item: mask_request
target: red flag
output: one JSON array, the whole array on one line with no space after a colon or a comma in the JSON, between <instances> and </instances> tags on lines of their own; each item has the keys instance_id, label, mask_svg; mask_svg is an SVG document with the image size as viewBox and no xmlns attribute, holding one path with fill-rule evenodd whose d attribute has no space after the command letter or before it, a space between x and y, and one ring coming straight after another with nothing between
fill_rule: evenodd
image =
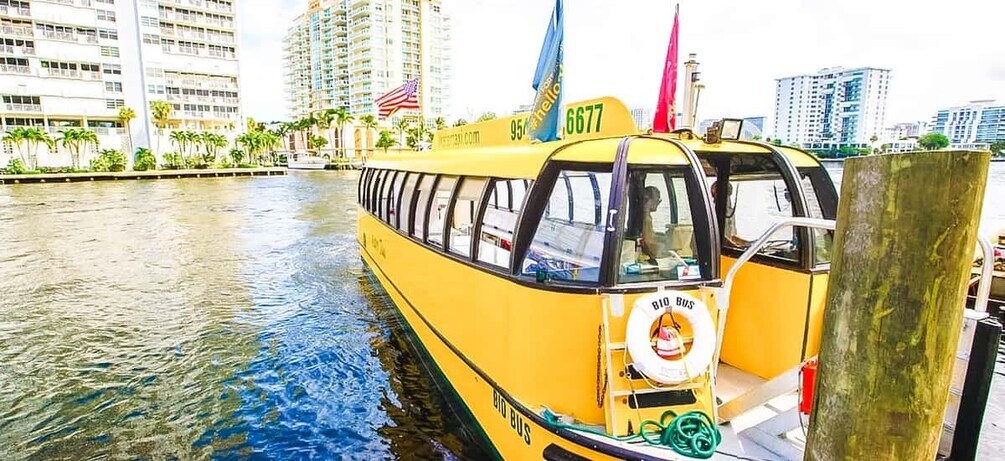
<instances>
[{"instance_id":1,"label":"red flag","mask_svg":"<svg viewBox=\"0 0 1005 461\"><path fill-rule=\"evenodd\" d=\"M675 9L675 15L659 95L653 125L653 132L665 133L675 129L676 125L676 116L675 97L677 84L678 52L678 26L679 4Z\"/></svg>"}]
</instances>

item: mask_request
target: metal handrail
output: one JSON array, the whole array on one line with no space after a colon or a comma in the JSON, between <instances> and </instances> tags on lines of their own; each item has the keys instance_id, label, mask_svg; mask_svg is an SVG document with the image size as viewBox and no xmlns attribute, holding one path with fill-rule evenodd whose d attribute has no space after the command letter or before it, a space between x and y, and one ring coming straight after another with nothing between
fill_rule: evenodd
<instances>
[{"instance_id":1,"label":"metal handrail","mask_svg":"<svg viewBox=\"0 0 1005 461\"><path fill-rule=\"evenodd\" d=\"M829 230L835 230L835 221L822 219L794 217L776 222L746 249L728 271L721 287L716 289L717 293L717 305L719 309L717 318L716 349L711 364L713 379L715 378L720 357L727 314L729 309L732 285L740 267L750 260L753 256L759 252L774 234L783 228L794 227L805 227ZM715 412L715 420L719 421L719 409L717 405Z\"/></svg>"},{"instance_id":2,"label":"metal handrail","mask_svg":"<svg viewBox=\"0 0 1005 461\"><path fill-rule=\"evenodd\" d=\"M980 279L978 283L977 293L974 306L974 310L981 312L986 312L990 296L990 292L994 266L994 252L992 244L988 238L978 235L977 239L984 254L981 275Z\"/></svg>"},{"instance_id":3,"label":"metal handrail","mask_svg":"<svg viewBox=\"0 0 1005 461\"><path fill-rule=\"evenodd\" d=\"M783 228L792 227L803 227L816 228L828 230L835 230L835 221L831 220L811 218L788 218L775 223L760 237L751 244L741 255L728 271L721 288L721 293L727 295L730 293L734 279L740 267L747 262L762 249L762 248L776 232ZM727 296L719 304L725 307L723 310L728 310L729 306L729 297Z\"/></svg>"}]
</instances>

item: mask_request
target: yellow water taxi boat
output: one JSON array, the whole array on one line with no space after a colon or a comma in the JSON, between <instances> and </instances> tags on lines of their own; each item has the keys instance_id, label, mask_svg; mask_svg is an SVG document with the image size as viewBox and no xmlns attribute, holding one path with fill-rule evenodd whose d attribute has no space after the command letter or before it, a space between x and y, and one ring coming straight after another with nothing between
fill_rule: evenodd
<instances>
[{"instance_id":1,"label":"yellow water taxi boat","mask_svg":"<svg viewBox=\"0 0 1005 461\"><path fill-rule=\"evenodd\" d=\"M456 393L499 457L507 459L681 459L736 456L799 457L798 447L776 446L757 434L799 429L797 393L801 364L817 355L829 269L829 253L838 192L817 158L798 149L740 140L738 124L727 119L702 136L686 130L660 135L638 132L625 105L612 97L567 105L564 140L532 144L526 139L525 114L438 131L432 151L376 155L367 162L360 178L358 236L362 258L387 293L428 357ZM659 440L664 428L685 420L699 429L689 440Z\"/></svg>"}]
</instances>

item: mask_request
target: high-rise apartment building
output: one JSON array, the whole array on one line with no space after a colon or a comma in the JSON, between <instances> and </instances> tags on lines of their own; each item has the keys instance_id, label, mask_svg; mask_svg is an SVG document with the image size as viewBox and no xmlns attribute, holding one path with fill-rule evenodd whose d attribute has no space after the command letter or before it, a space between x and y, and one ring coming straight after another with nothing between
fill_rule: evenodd
<instances>
[{"instance_id":1,"label":"high-rise apartment building","mask_svg":"<svg viewBox=\"0 0 1005 461\"><path fill-rule=\"evenodd\" d=\"M938 110L932 120L932 131L944 134L952 144L991 143L1005 139L1005 105L996 104L994 100L977 100L965 105Z\"/></svg>"},{"instance_id":2,"label":"high-rise apartment building","mask_svg":"<svg viewBox=\"0 0 1005 461\"><path fill-rule=\"evenodd\" d=\"M774 116L774 136L786 143L799 143L809 147L848 146L866 146L873 136L880 137L883 133L890 74L889 69L867 68L844 69L837 67L824 69L815 74L781 78L776 80L776 96Z\"/></svg>"},{"instance_id":3,"label":"high-rise apartment building","mask_svg":"<svg viewBox=\"0 0 1005 461\"><path fill-rule=\"evenodd\" d=\"M307 11L295 20L284 41L285 66L290 118L302 118L315 111L341 107L346 108L354 115L377 114L374 99L417 76L420 80L421 113L427 120L447 116L450 88L450 31L449 18L441 9L441 0L310 0Z\"/></svg>"},{"instance_id":4,"label":"high-rise apartment building","mask_svg":"<svg viewBox=\"0 0 1005 461\"><path fill-rule=\"evenodd\" d=\"M60 129L83 126L97 132L102 148L124 148L127 137L117 116L120 107L129 106L138 115L131 125L134 146L150 146L153 130L149 107L152 100L166 100L173 106L170 127L190 129L241 129L241 120L235 0L54 0L48 1L0 0L0 127L4 130L19 126L45 127L55 137Z\"/></svg>"}]
</instances>

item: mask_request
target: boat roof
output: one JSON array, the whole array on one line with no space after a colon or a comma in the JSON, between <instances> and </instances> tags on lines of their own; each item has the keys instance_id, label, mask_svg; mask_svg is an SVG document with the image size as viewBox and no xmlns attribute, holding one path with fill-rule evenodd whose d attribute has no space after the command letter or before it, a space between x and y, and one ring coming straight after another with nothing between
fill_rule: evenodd
<instances>
[{"instance_id":1,"label":"boat roof","mask_svg":"<svg viewBox=\"0 0 1005 461\"><path fill-rule=\"evenodd\" d=\"M749 154L770 155L777 151L786 156L796 168L820 166L819 160L811 154L792 147L770 145L758 142L726 140L716 143L707 143L699 136L689 131L655 134L639 131L630 113L623 103L611 96L568 104L565 109L567 132L562 140L532 144L523 127L530 112L441 130L435 132L432 150L379 153L367 160L367 167L455 175L535 179L548 161L565 161L591 163L612 163L622 139L629 136L638 137L629 145L628 163L652 165L688 165L688 159L683 146L699 154Z\"/></svg>"}]
</instances>

